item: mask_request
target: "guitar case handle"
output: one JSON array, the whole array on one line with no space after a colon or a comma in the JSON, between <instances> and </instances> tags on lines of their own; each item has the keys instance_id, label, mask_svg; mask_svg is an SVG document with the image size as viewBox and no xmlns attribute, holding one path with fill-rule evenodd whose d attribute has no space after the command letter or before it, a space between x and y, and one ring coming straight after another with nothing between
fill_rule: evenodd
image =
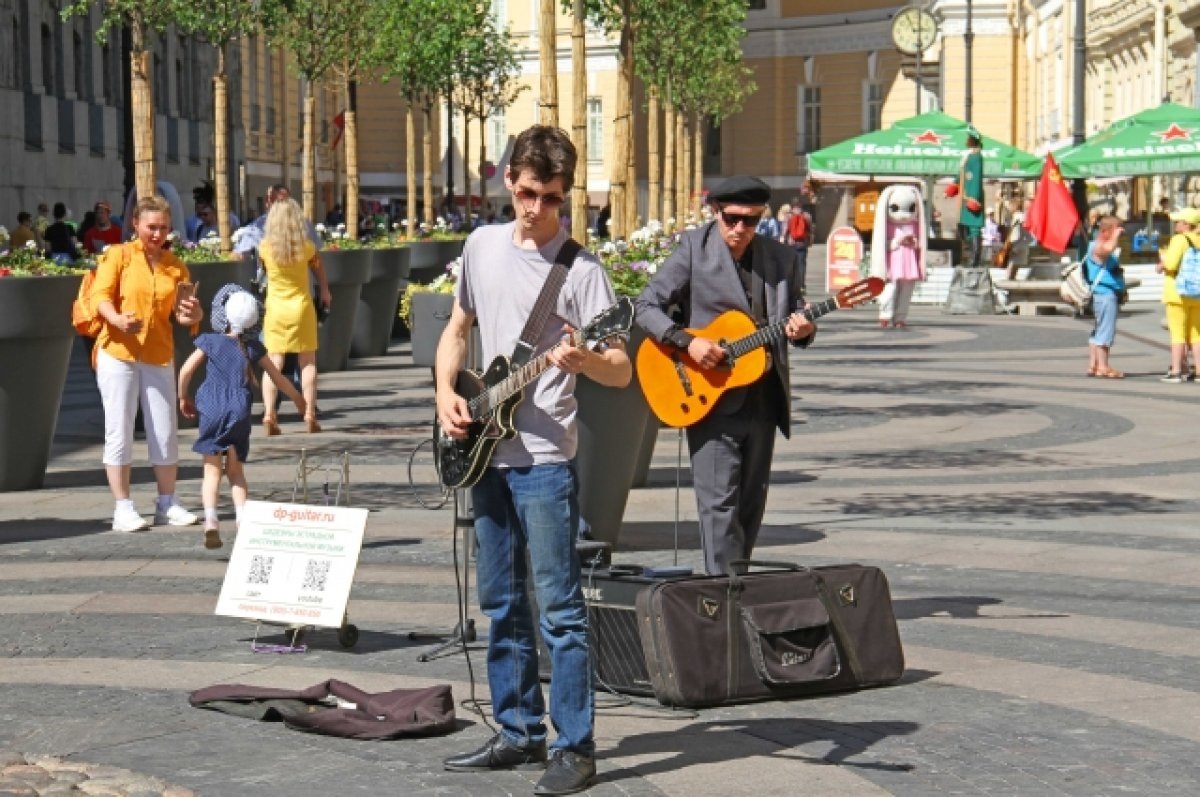
<instances>
[{"instance_id":1,"label":"guitar case handle","mask_svg":"<svg viewBox=\"0 0 1200 797\"><path fill-rule=\"evenodd\" d=\"M733 560L730 564L733 569L743 565L747 568L754 567L766 569L794 571L808 571L807 567L790 562L767 560L742 559ZM731 571L728 576L731 590L741 591L742 587L741 576L736 572Z\"/></svg>"}]
</instances>

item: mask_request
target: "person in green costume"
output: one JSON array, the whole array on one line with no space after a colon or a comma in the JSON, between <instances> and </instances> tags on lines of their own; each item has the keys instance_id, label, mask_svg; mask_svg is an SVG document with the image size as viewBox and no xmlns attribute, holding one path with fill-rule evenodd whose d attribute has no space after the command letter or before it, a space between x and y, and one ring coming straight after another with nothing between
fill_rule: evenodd
<instances>
[{"instance_id":1,"label":"person in green costume","mask_svg":"<svg viewBox=\"0 0 1200 797\"><path fill-rule=\"evenodd\" d=\"M981 139L978 133L972 130L967 137L967 150L962 159L956 181L947 192L947 196L960 196L960 207L958 225L959 236L964 248L964 265L973 268L979 267L982 253L982 230L985 222L984 211L983 159L981 152Z\"/></svg>"}]
</instances>

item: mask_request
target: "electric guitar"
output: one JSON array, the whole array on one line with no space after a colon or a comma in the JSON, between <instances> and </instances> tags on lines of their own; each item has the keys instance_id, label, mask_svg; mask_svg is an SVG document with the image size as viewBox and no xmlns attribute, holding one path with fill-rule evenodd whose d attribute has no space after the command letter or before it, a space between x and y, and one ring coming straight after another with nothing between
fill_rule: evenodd
<instances>
[{"instance_id":1,"label":"electric guitar","mask_svg":"<svg viewBox=\"0 0 1200 797\"><path fill-rule=\"evenodd\" d=\"M730 310L717 317L705 328L687 330L695 336L715 340L726 352L726 357L715 369L702 369L683 349L648 338L639 347L636 364L639 381L650 408L663 424L672 427L687 427L705 418L727 390L752 384L762 377L770 366L766 346L785 337L786 319L757 328L750 316L738 310ZM878 277L870 277L845 288L829 299L797 311L811 321L835 310L853 307L879 296L886 282Z\"/></svg>"},{"instance_id":2,"label":"electric guitar","mask_svg":"<svg viewBox=\"0 0 1200 797\"><path fill-rule=\"evenodd\" d=\"M514 414L523 397L523 389L551 366L548 351L514 370L509 358L502 355L495 358L483 374L463 369L456 376L455 391L467 400L471 420L465 439L456 439L446 435L435 419L433 435L435 462L442 485L447 489L457 489L471 486L481 477L499 441L515 437ZM583 328L572 333L560 345L578 346L597 343L616 337L627 337L633 321L634 310L631 298L623 297L615 304L595 317Z\"/></svg>"}]
</instances>

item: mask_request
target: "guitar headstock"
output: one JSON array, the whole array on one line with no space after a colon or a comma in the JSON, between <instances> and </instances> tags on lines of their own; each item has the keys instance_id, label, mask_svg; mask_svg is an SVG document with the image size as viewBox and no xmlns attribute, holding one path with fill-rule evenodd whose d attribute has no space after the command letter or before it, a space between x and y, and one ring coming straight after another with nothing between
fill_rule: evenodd
<instances>
[{"instance_id":1,"label":"guitar headstock","mask_svg":"<svg viewBox=\"0 0 1200 797\"><path fill-rule=\"evenodd\" d=\"M597 343L615 337L627 337L632 325L634 317L634 307L632 299L628 297L622 297L613 305L592 319L581 331L582 340L589 343Z\"/></svg>"},{"instance_id":2,"label":"guitar headstock","mask_svg":"<svg viewBox=\"0 0 1200 797\"><path fill-rule=\"evenodd\" d=\"M841 290L835 295L834 300L839 308L844 309L855 307L876 297L883 291L886 281L878 277L868 277Z\"/></svg>"}]
</instances>

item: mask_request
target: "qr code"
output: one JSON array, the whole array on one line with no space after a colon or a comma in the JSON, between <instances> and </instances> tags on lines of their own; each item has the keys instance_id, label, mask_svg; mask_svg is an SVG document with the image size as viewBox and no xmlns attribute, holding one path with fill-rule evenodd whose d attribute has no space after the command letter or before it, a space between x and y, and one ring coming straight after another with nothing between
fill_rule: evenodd
<instances>
[{"instance_id":1,"label":"qr code","mask_svg":"<svg viewBox=\"0 0 1200 797\"><path fill-rule=\"evenodd\" d=\"M247 583L251 585L264 585L269 583L275 557L262 555L253 555L251 559Z\"/></svg>"},{"instance_id":2,"label":"qr code","mask_svg":"<svg viewBox=\"0 0 1200 797\"><path fill-rule=\"evenodd\" d=\"M308 560L302 586L302 590L321 591L325 591L330 565L329 560Z\"/></svg>"}]
</instances>

